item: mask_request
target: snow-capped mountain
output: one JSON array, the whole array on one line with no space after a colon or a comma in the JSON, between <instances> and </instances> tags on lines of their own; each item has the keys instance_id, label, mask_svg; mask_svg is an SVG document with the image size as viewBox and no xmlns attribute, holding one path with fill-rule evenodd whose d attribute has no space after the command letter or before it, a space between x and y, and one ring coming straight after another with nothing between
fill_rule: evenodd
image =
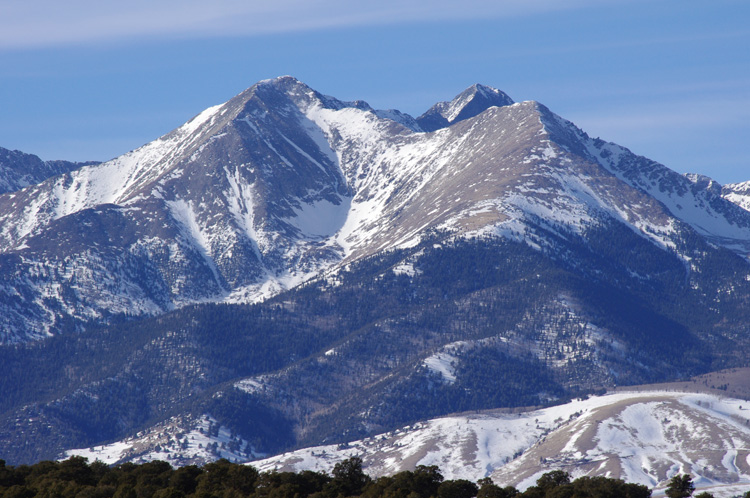
<instances>
[{"instance_id":1,"label":"snow-capped mountain","mask_svg":"<svg viewBox=\"0 0 750 498\"><path fill-rule=\"evenodd\" d=\"M750 351L750 246L750 213L741 207L741 186L723 188L706 177L678 174L620 146L593 138L537 102L515 103L503 93L478 84L416 119L395 110L377 111L362 101L344 102L324 96L289 76L260 82L224 104L208 109L168 135L112 161L81 167L0 196L0 343L0 451L9 462L58 457L68 450L120 443L133 459L157 453L163 458L200 443L195 461L225 455L273 454L290 449L357 440L422 420L462 411L550 404L608 387L666 380L744 364Z\"/></svg>"},{"instance_id":2,"label":"snow-capped mountain","mask_svg":"<svg viewBox=\"0 0 750 498\"><path fill-rule=\"evenodd\" d=\"M0 199L0 243L3 255L12 256L13 274L22 275L5 286L5 341L37 336L60 329L65 316L82 322L101 319L103 313L154 314L191 302L258 299L299 281L329 262L341 260L340 249L324 242L342 224L349 202L348 191L330 151L322 152L314 140L321 140L293 102L295 97L282 92L284 80L260 84L223 105L208 109L177 130L139 149L107 163L76 170ZM338 102L325 100L327 106L342 107Z\"/></svg>"},{"instance_id":3,"label":"snow-capped mountain","mask_svg":"<svg viewBox=\"0 0 750 498\"><path fill-rule=\"evenodd\" d=\"M546 231L580 233L615 219L661 247L679 252L685 229L745 255L750 248L750 215L714 191L615 145L596 140L536 102L515 103L501 91L474 84L450 102L439 103L416 120L396 111L375 111L363 102L343 102L321 95L290 76L261 82L224 104L212 107L164 137L104 164L87 166L0 197L0 253L3 263L1 342L23 341L91 323L107 322L111 317L152 315L198 302L256 302L348 262L389 249L414 246L432 229L468 236L493 233L549 248Z\"/></svg>"}]
</instances>

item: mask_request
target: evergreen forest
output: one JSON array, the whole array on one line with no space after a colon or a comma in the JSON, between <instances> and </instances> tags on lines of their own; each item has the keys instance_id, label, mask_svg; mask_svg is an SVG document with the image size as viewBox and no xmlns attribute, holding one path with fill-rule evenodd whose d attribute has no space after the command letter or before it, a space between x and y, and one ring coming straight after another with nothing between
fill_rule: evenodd
<instances>
[{"instance_id":1,"label":"evergreen forest","mask_svg":"<svg viewBox=\"0 0 750 498\"><path fill-rule=\"evenodd\" d=\"M10 466L0 459L0 498L15 498L199 498L345 498L349 497L380 498L649 498L653 492L648 487L601 476L572 479L568 473L558 470L545 473L531 486L522 492L511 486L500 487L489 478L482 478L476 483L464 479L446 480L437 466L417 466L413 471L405 470L392 475L375 478L368 476L359 457L352 457L336 464L331 474L306 470L299 472L260 472L252 466L232 463L223 459L201 466L192 465L176 468L165 462L157 460L139 464L125 463L110 467L98 460L90 464L86 458L76 456L63 461L43 461L30 465ZM665 494L670 498L688 498L696 491L690 476L677 474L669 483ZM695 498L713 498L710 493L702 492Z\"/></svg>"}]
</instances>

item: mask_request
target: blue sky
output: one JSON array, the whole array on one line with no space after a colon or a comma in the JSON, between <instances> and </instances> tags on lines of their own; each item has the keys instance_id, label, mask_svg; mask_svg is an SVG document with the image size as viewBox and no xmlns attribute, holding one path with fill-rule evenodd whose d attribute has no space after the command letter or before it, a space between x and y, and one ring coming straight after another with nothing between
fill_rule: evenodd
<instances>
[{"instance_id":1,"label":"blue sky","mask_svg":"<svg viewBox=\"0 0 750 498\"><path fill-rule=\"evenodd\" d=\"M271 3L243 0L134 0L122 3L87 0L4 0L0 6L0 146L36 154L45 159L107 160L159 137L210 106L225 101L259 80L289 73L321 92L345 100L363 99L378 108L396 108L417 116L438 100L448 100L474 82L497 87L518 101L535 99L595 136L618 143L681 172L701 172L723 183L750 180L750 8L748 0L501 0L427 1L277 0Z\"/></svg>"}]
</instances>

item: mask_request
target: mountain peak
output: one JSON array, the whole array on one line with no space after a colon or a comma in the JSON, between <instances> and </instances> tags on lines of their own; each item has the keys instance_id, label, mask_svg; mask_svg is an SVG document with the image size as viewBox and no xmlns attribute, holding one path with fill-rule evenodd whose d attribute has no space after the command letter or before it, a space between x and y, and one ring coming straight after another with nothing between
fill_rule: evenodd
<instances>
[{"instance_id":1,"label":"mountain peak","mask_svg":"<svg viewBox=\"0 0 750 498\"><path fill-rule=\"evenodd\" d=\"M261 80L246 91L255 94L283 94L292 97L302 95L313 95L317 93L311 88L302 82L295 78L287 75L288 76L280 76L276 78Z\"/></svg>"},{"instance_id":2,"label":"mountain peak","mask_svg":"<svg viewBox=\"0 0 750 498\"><path fill-rule=\"evenodd\" d=\"M500 98L506 103L502 105L512 104L513 100L509 96L503 92L493 87L488 86L477 83L466 89L463 93L468 93L479 94L486 98L491 99L495 99Z\"/></svg>"},{"instance_id":3,"label":"mountain peak","mask_svg":"<svg viewBox=\"0 0 750 498\"><path fill-rule=\"evenodd\" d=\"M303 90L304 91L312 91L312 89L304 83L292 76L288 75L286 75L268 79L262 80L256 83L252 88L272 88L284 92L291 92Z\"/></svg>"},{"instance_id":4,"label":"mountain peak","mask_svg":"<svg viewBox=\"0 0 750 498\"><path fill-rule=\"evenodd\" d=\"M705 175L693 173L687 173L682 175L689 180L698 187L702 189L707 190L717 195L721 195L722 191L722 185L721 185L713 179Z\"/></svg>"},{"instance_id":5,"label":"mountain peak","mask_svg":"<svg viewBox=\"0 0 750 498\"><path fill-rule=\"evenodd\" d=\"M491 107L501 107L514 104L513 100L505 93L492 87L479 84L474 84L462 92L449 102L440 102L436 104L418 118L417 122L424 131L434 131L475 116Z\"/></svg>"},{"instance_id":6,"label":"mountain peak","mask_svg":"<svg viewBox=\"0 0 750 498\"><path fill-rule=\"evenodd\" d=\"M257 95L273 105L279 106L279 99L289 99L295 105L302 108L306 108L312 105L319 105L325 108L338 110L344 108L350 107L368 111L374 111L367 102L359 100L349 102L340 100L320 93L294 77L286 75L260 81L237 97L248 95Z\"/></svg>"}]
</instances>

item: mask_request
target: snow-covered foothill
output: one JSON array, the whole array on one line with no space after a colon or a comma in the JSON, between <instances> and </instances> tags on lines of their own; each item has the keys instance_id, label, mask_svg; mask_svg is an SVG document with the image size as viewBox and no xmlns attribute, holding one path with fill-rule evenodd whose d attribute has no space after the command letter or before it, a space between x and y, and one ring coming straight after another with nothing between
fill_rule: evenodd
<instances>
[{"instance_id":1,"label":"snow-covered foothill","mask_svg":"<svg viewBox=\"0 0 750 498\"><path fill-rule=\"evenodd\" d=\"M642 484L660 490L675 473L691 473L698 489L710 491L719 497L730 496L750 489L750 402L706 394L666 391L633 391L579 399L562 405L526 412L499 411L440 418L418 423L395 431L344 444L308 448L252 462L260 470L312 470L330 472L336 463L354 455L363 459L366 472L372 476L388 475L420 465L438 465L446 479L468 479L473 481L489 476L500 485L513 485L522 490L533 484L542 473L560 469L570 472L572 476L602 475Z\"/></svg>"},{"instance_id":2,"label":"snow-covered foothill","mask_svg":"<svg viewBox=\"0 0 750 498\"><path fill-rule=\"evenodd\" d=\"M221 425L209 415L204 415L195 420L186 422L178 419L173 419L127 439L109 444L82 449L74 449L65 452L64 457L77 456L85 457L92 461L98 460L109 465L127 461L137 463L159 460L166 461L175 466L207 463L222 458L236 463L263 456L254 451L248 442L234 434L227 428Z\"/></svg>"}]
</instances>

